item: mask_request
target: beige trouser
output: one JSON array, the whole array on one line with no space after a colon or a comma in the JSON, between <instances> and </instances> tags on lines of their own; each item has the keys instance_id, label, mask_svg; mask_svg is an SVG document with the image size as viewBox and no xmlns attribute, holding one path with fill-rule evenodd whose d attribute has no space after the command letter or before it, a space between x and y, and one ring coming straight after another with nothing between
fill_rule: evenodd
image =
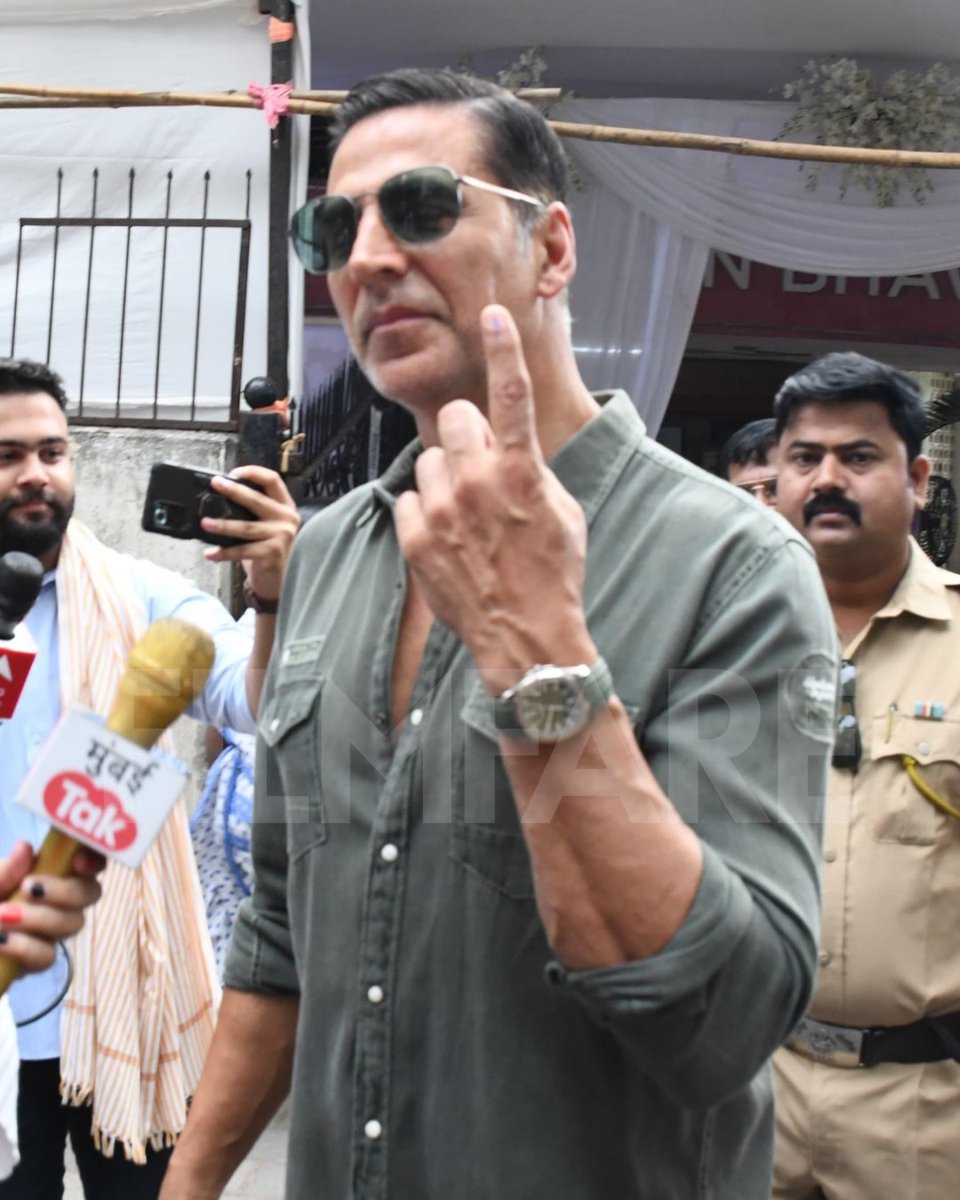
<instances>
[{"instance_id":1,"label":"beige trouser","mask_svg":"<svg viewBox=\"0 0 960 1200\"><path fill-rule=\"evenodd\" d=\"M773 1057L777 1107L777 1133L773 1193L774 1200L956 1200L960 1195L960 1065L950 1062L911 1065L882 1064L866 1069L846 1069L814 1063L784 1048Z\"/></svg>"}]
</instances>

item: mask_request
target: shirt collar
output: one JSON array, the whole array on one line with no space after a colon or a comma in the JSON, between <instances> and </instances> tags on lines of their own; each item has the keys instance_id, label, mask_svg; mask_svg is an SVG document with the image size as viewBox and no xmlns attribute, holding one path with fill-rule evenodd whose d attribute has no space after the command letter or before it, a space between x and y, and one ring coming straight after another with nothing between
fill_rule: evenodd
<instances>
[{"instance_id":1,"label":"shirt collar","mask_svg":"<svg viewBox=\"0 0 960 1200\"><path fill-rule=\"evenodd\" d=\"M905 572L887 603L875 614L876 618L894 618L907 611L925 620L950 620L952 615L945 588L960 586L960 576L936 566L926 555L912 536L910 540L910 558Z\"/></svg>"},{"instance_id":2,"label":"shirt collar","mask_svg":"<svg viewBox=\"0 0 960 1200\"><path fill-rule=\"evenodd\" d=\"M602 409L566 442L548 463L563 485L581 504L590 522L621 470L626 458L635 450L645 436L645 426L628 395L622 390L593 393ZM379 508L392 509L398 495L415 487L414 464L423 447L419 437L405 447L372 487L370 502L359 522L365 521Z\"/></svg>"}]
</instances>

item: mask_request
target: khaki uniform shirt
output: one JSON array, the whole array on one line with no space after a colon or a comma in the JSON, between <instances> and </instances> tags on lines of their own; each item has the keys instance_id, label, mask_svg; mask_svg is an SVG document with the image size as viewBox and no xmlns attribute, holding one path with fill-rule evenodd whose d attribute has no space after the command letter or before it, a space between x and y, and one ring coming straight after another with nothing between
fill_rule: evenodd
<instances>
[{"instance_id":1,"label":"khaki uniform shirt","mask_svg":"<svg viewBox=\"0 0 960 1200\"><path fill-rule=\"evenodd\" d=\"M954 807L960 806L960 577L935 567L914 543L908 569L889 602L843 650L856 666L855 702L864 751L858 772L831 771L822 871L824 908L818 982L810 1015L827 1022L857 1027L898 1025L960 1009L960 961L957 932L960 915L960 822L941 813L918 791L903 768L903 755L911 755L923 780ZM851 1200L937 1200L956 1195L960 1169L956 1113L960 1068L952 1061L918 1064L881 1063L864 1071L820 1064L783 1048L774 1058L777 1096L777 1146L773 1200L805 1200L823 1194ZM917 707L943 705L943 720L917 715Z\"/></svg>"},{"instance_id":2,"label":"khaki uniform shirt","mask_svg":"<svg viewBox=\"0 0 960 1200\"><path fill-rule=\"evenodd\" d=\"M914 542L908 569L890 600L843 650L843 657L856 663L856 710L864 749L859 771L831 770L822 870L823 910L819 978L810 1014L830 1023L861 1027L906 1024L923 1017L960 1010L960 822L942 813L919 793L903 768L903 755L914 757L923 780L954 807L960 808L960 576L934 566ZM942 720L917 715L919 705L943 705Z\"/></svg>"}]
</instances>

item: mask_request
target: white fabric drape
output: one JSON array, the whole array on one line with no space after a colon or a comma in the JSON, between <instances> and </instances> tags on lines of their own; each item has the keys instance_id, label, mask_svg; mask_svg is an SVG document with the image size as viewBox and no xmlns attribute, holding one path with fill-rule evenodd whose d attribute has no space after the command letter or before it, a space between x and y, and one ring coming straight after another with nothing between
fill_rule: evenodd
<instances>
[{"instance_id":1,"label":"white fabric drape","mask_svg":"<svg viewBox=\"0 0 960 1200\"><path fill-rule=\"evenodd\" d=\"M591 388L626 386L652 432L659 427L684 351L710 248L778 266L808 272L858 276L926 273L960 265L960 172L936 172L934 193L919 207L904 188L896 207L877 208L870 195L853 189L841 201L837 184L839 168L826 168L817 191L809 191L797 163L701 151L623 146L569 139L566 144L577 164L585 187L572 195L580 265L572 290L576 345L583 375ZM567 100L556 114L562 120L636 128L661 129L767 139L775 137L793 107L784 103L658 100Z\"/></svg>"},{"instance_id":2,"label":"white fabric drape","mask_svg":"<svg viewBox=\"0 0 960 1200\"><path fill-rule=\"evenodd\" d=\"M137 228L128 237L124 228L82 228L25 227L18 273L17 250L21 219L54 217L61 169L60 211L66 217L89 217L93 204L93 170L97 167L97 216L115 218L129 215L130 169L136 170L132 216L155 219L165 216L168 177L172 174L170 217L197 219L205 212L210 219L244 219L249 171L251 228L242 381L266 373L270 135L262 112L204 107L117 108L0 111L0 354L46 360L64 376L69 396L76 400L83 382L84 411L95 416L112 411L119 390L123 416L149 417L156 387L163 416L186 417L193 395L200 414L216 420L227 416L232 372L240 234L236 228L206 230L201 264L199 229ZM271 55L266 22L253 0L200 3L123 0L115 15L133 19L54 23L67 11L76 16L76 4L16 3L23 19L3 26L0 79L49 85L192 91L246 90L249 83L270 81ZM293 206L305 196L309 117L294 119ZM309 24L304 0L298 22L295 79L299 87L309 79ZM290 377L296 388L301 372L300 320L291 321ZM301 272L292 271L291 312L302 311ZM105 17L114 4L101 0L84 11ZM9 3L0 4L0 20L11 17Z\"/></svg>"},{"instance_id":3,"label":"white fabric drape","mask_svg":"<svg viewBox=\"0 0 960 1200\"><path fill-rule=\"evenodd\" d=\"M0 24L11 23L53 21L88 21L96 19L128 19L146 16L157 16L206 9L229 7L244 11L256 10L255 0L4 0L0 14ZM28 82L36 82L32 77Z\"/></svg>"}]
</instances>

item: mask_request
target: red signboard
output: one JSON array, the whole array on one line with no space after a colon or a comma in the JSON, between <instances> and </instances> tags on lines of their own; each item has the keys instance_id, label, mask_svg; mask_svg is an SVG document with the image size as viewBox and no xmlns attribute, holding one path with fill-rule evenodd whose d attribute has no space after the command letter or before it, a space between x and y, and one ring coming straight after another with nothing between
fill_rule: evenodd
<instances>
[{"instance_id":1,"label":"red signboard","mask_svg":"<svg viewBox=\"0 0 960 1200\"><path fill-rule=\"evenodd\" d=\"M694 333L743 337L785 337L849 340L952 347L960 346L960 269L891 277L852 277L821 275L785 270L718 252L712 255L694 318Z\"/></svg>"}]
</instances>

